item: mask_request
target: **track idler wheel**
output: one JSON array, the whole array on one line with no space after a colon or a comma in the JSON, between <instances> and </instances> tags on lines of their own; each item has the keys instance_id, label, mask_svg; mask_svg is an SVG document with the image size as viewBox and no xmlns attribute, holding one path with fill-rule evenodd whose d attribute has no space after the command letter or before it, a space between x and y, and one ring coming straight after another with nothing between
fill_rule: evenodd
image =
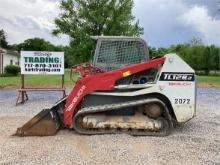
<instances>
[{"instance_id":1,"label":"track idler wheel","mask_svg":"<svg viewBox=\"0 0 220 165\"><path fill-rule=\"evenodd\" d=\"M147 115L147 116L151 118L156 119L161 116L162 112L163 112L163 108L158 104L154 103L150 104L145 104L143 107L143 113Z\"/></svg>"}]
</instances>

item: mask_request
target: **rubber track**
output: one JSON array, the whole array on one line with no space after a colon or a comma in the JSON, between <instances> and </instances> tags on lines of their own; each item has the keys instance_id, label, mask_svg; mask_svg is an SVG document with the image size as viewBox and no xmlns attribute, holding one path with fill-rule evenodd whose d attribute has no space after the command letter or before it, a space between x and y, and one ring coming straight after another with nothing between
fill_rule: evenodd
<instances>
[{"instance_id":1,"label":"rubber track","mask_svg":"<svg viewBox=\"0 0 220 165\"><path fill-rule=\"evenodd\" d=\"M149 98L145 99L120 103L103 105L99 106L92 106L83 108L78 111L74 117L74 119L73 128L74 128L76 132L83 134L91 135L96 134L108 134L123 133L127 133L136 136L166 136L170 134L172 132L173 126L172 120L167 107L162 101L156 98ZM120 131L117 129L107 129L103 131L104 130L97 130L85 129L81 128L78 124L81 116L89 115L90 114L103 112L115 110L117 109L129 107L136 106L144 104L148 104L146 103L158 103L164 107L164 114L166 122L165 121L166 125L165 128L158 132L148 131L150 130L143 131L135 130L133 129L129 131Z\"/></svg>"}]
</instances>

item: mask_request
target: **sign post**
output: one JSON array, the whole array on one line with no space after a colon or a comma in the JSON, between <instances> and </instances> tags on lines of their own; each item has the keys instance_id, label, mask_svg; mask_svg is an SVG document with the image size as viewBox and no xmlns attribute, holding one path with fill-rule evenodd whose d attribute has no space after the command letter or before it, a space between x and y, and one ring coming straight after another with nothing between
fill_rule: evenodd
<instances>
[{"instance_id":1,"label":"sign post","mask_svg":"<svg viewBox=\"0 0 220 165\"><path fill-rule=\"evenodd\" d=\"M21 51L20 68L21 66L21 88L18 90L19 94L17 99L16 104L21 103L23 103L28 100L27 90L28 91L62 91L63 93L63 97L65 97L64 76L64 52L57 52L37 51ZM61 86L60 88L26 88L25 85L25 75L62 75ZM19 98L21 101L19 103Z\"/></svg>"}]
</instances>

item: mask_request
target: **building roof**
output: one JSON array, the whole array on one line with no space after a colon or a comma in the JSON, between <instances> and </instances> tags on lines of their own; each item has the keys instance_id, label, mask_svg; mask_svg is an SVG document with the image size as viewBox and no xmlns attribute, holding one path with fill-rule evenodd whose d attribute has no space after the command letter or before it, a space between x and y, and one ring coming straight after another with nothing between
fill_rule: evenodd
<instances>
[{"instance_id":1,"label":"building roof","mask_svg":"<svg viewBox=\"0 0 220 165\"><path fill-rule=\"evenodd\" d=\"M20 57L20 53L17 51L11 50L7 50L7 54L8 54Z\"/></svg>"},{"instance_id":2,"label":"building roof","mask_svg":"<svg viewBox=\"0 0 220 165\"><path fill-rule=\"evenodd\" d=\"M0 53L3 53L12 55L20 57L20 53L18 51L6 49L0 47Z\"/></svg>"},{"instance_id":3,"label":"building roof","mask_svg":"<svg viewBox=\"0 0 220 165\"><path fill-rule=\"evenodd\" d=\"M1 53L5 53L6 51L7 50L0 47L0 51Z\"/></svg>"}]
</instances>

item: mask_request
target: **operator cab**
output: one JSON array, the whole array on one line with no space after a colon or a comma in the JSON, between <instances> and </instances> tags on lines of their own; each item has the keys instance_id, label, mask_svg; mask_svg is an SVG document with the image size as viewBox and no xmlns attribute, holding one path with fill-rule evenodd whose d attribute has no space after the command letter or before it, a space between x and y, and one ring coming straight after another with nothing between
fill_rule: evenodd
<instances>
[{"instance_id":1,"label":"operator cab","mask_svg":"<svg viewBox=\"0 0 220 165\"><path fill-rule=\"evenodd\" d=\"M110 71L115 69L124 67L128 65L140 63L144 61L149 60L149 54L146 42L142 39L138 37L113 36L92 36L92 37L96 42L96 46L92 62L92 66L96 68L98 68L105 71ZM143 84L146 84L154 82L156 77L157 71L156 69L152 69L148 70L145 70L133 75L128 76L121 79L116 82L115 86L120 87L118 86L126 85L126 89L128 86L129 84L129 88L133 88L134 86L140 88L138 87L144 88Z\"/></svg>"},{"instance_id":2,"label":"operator cab","mask_svg":"<svg viewBox=\"0 0 220 165\"><path fill-rule=\"evenodd\" d=\"M149 60L149 55L146 42L142 39L137 37L113 36L92 36L92 40L93 39L97 41L95 50L93 58L92 65L106 71L108 71L123 67L128 65L135 64L139 63L143 61Z\"/></svg>"}]
</instances>

